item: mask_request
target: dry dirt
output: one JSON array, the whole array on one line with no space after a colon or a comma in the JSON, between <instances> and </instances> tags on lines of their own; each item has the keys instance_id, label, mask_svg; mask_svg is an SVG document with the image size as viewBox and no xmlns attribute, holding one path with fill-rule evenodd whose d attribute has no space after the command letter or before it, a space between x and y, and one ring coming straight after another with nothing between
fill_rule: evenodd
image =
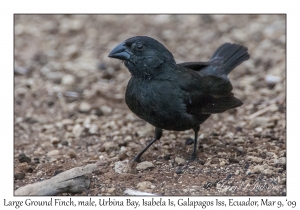
<instances>
[{"instance_id":1,"label":"dry dirt","mask_svg":"<svg viewBox=\"0 0 300 210\"><path fill-rule=\"evenodd\" d=\"M125 195L125 189L133 189L160 195L286 195L286 16L282 15L15 15L14 117L14 189L50 178L61 172L77 166L82 166L102 160L105 164L91 175L91 184L88 190L76 195ZM153 138L153 127L137 117L129 110L124 100L124 94L130 75L122 62L106 57L117 44L135 35L147 35L159 40L172 52L177 62L190 61L207 61L215 49L225 42L234 42L247 46L252 58L239 66L230 74L235 96L243 100L243 106L220 114L215 114L202 124L199 135L201 141L197 160L193 162L185 162L191 153L193 145L186 145L186 139L193 137L193 130L182 132L165 131L160 141L156 143L142 156L142 160L151 162L154 167L138 170L134 167L130 173L116 173L114 164L131 159Z\"/></svg>"}]
</instances>

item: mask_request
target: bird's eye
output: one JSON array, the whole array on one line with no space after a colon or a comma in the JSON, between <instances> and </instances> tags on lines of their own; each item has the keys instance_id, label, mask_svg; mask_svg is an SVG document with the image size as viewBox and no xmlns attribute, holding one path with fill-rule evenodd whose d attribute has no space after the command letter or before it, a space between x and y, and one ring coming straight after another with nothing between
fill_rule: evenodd
<instances>
[{"instance_id":1,"label":"bird's eye","mask_svg":"<svg viewBox=\"0 0 300 210\"><path fill-rule=\"evenodd\" d=\"M144 49L144 45L140 44L137 44L136 47L137 50L143 50Z\"/></svg>"}]
</instances>

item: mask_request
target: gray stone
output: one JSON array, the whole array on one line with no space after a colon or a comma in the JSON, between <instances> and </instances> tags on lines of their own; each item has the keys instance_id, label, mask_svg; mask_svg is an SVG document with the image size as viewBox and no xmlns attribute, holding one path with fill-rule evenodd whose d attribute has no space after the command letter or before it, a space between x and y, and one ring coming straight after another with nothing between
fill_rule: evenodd
<instances>
[{"instance_id":1,"label":"gray stone","mask_svg":"<svg viewBox=\"0 0 300 210\"><path fill-rule=\"evenodd\" d=\"M184 165L185 161L186 163L185 159L178 157L177 158L176 156L175 161L178 165Z\"/></svg>"},{"instance_id":2,"label":"gray stone","mask_svg":"<svg viewBox=\"0 0 300 210\"><path fill-rule=\"evenodd\" d=\"M254 167L252 171L254 173L262 173L260 172L264 171L264 167L261 165L258 165L254 166Z\"/></svg>"},{"instance_id":3,"label":"gray stone","mask_svg":"<svg viewBox=\"0 0 300 210\"><path fill-rule=\"evenodd\" d=\"M52 137L51 140L52 145L53 144L57 144L61 142L61 140L57 137Z\"/></svg>"},{"instance_id":4,"label":"gray stone","mask_svg":"<svg viewBox=\"0 0 300 210\"><path fill-rule=\"evenodd\" d=\"M115 162L114 168L115 172L120 174L129 172L130 170L128 163L128 160L123 160L125 161L121 161Z\"/></svg>"},{"instance_id":5,"label":"gray stone","mask_svg":"<svg viewBox=\"0 0 300 210\"><path fill-rule=\"evenodd\" d=\"M48 152L47 155L47 156L52 157L56 157L61 155L59 150L52 150Z\"/></svg>"},{"instance_id":6,"label":"gray stone","mask_svg":"<svg viewBox=\"0 0 300 210\"><path fill-rule=\"evenodd\" d=\"M61 84L66 86L70 86L74 85L76 81L76 77L74 75L68 74L69 75L64 75L61 81Z\"/></svg>"},{"instance_id":7,"label":"gray stone","mask_svg":"<svg viewBox=\"0 0 300 210\"><path fill-rule=\"evenodd\" d=\"M280 82L281 80L281 78L277 76L271 75L266 75L265 79L266 83L271 84L275 84Z\"/></svg>"},{"instance_id":8,"label":"gray stone","mask_svg":"<svg viewBox=\"0 0 300 210\"><path fill-rule=\"evenodd\" d=\"M149 168L153 168L154 166L154 164L153 163L148 161L143 161L145 162L138 163L136 167L137 170L144 170Z\"/></svg>"},{"instance_id":9,"label":"gray stone","mask_svg":"<svg viewBox=\"0 0 300 210\"><path fill-rule=\"evenodd\" d=\"M15 74L24 75L28 73L29 71L29 69L28 68L18 67L19 68L15 68L14 71Z\"/></svg>"},{"instance_id":10,"label":"gray stone","mask_svg":"<svg viewBox=\"0 0 300 210\"><path fill-rule=\"evenodd\" d=\"M248 156L247 159L248 160L249 160L256 163L262 163L263 161L263 159L259 157L252 156Z\"/></svg>"},{"instance_id":11,"label":"gray stone","mask_svg":"<svg viewBox=\"0 0 300 210\"><path fill-rule=\"evenodd\" d=\"M257 117L253 119L251 123L252 123L252 127L264 126L265 125L268 123L269 119L268 117Z\"/></svg>"},{"instance_id":12,"label":"gray stone","mask_svg":"<svg viewBox=\"0 0 300 210\"><path fill-rule=\"evenodd\" d=\"M77 124L73 127L72 132L73 133L75 137L79 137L84 129L80 124Z\"/></svg>"},{"instance_id":13,"label":"gray stone","mask_svg":"<svg viewBox=\"0 0 300 210\"><path fill-rule=\"evenodd\" d=\"M107 188L107 192L110 193L112 193L117 189L113 188Z\"/></svg>"},{"instance_id":14,"label":"gray stone","mask_svg":"<svg viewBox=\"0 0 300 210\"><path fill-rule=\"evenodd\" d=\"M112 108L108 106L104 105L100 107L100 109L106 116L106 114L110 114L112 112Z\"/></svg>"},{"instance_id":15,"label":"gray stone","mask_svg":"<svg viewBox=\"0 0 300 210\"><path fill-rule=\"evenodd\" d=\"M237 144L235 145L240 144L244 144L245 142L245 140L240 138L238 139L233 140L233 144Z\"/></svg>"},{"instance_id":16,"label":"gray stone","mask_svg":"<svg viewBox=\"0 0 300 210\"><path fill-rule=\"evenodd\" d=\"M103 146L105 151L111 151L116 149L117 145L112 141L108 141L106 142L101 146Z\"/></svg>"},{"instance_id":17,"label":"gray stone","mask_svg":"<svg viewBox=\"0 0 300 210\"><path fill-rule=\"evenodd\" d=\"M93 124L92 123L89 129L89 133L93 135L96 134L98 134L99 130L99 127L97 125Z\"/></svg>"},{"instance_id":18,"label":"gray stone","mask_svg":"<svg viewBox=\"0 0 300 210\"><path fill-rule=\"evenodd\" d=\"M67 155L71 158L75 158L77 156L75 151L71 149L69 150Z\"/></svg>"},{"instance_id":19,"label":"gray stone","mask_svg":"<svg viewBox=\"0 0 300 210\"><path fill-rule=\"evenodd\" d=\"M47 72L46 74L46 78L54 82L55 83L59 84L60 83L62 78L64 75L62 72Z\"/></svg>"},{"instance_id":20,"label":"gray stone","mask_svg":"<svg viewBox=\"0 0 300 210\"><path fill-rule=\"evenodd\" d=\"M85 113L89 112L91 108L91 105L90 104L86 102L82 102L79 107L79 111Z\"/></svg>"},{"instance_id":21,"label":"gray stone","mask_svg":"<svg viewBox=\"0 0 300 210\"><path fill-rule=\"evenodd\" d=\"M277 163L282 164L286 164L286 158L284 157L282 157L278 159L277 162Z\"/></svg>"},{"instance_id":22,"label":"gray stone","mask_svg":"<svg viewBox=\"0 0 300 210\"><path fill-rule=\"evenodd\" d=\"M137 187L139 190L143 190L150 189L152 184L151 183L150 181L145 181L137 183Z\"/></svg>"},{"instance_id":23,"label":"gray stone","mask_svg":"<svg viewBox=\"0 0 300 210\"><path fill-rule=\"evenodd\" d=\"M74 123L74 121L70 119L65 119L60 122L65 126L69 125L73 125Z\"/></svg>"},{"instance_id":24,"label":"gray stone","mask_svg":"<svg viewBox=\"0 0 300 210\"><path fill-rule=\"evenodd\" d=\"M271 169L268 168L262 171L262 173L266 175L270 175L274 173Z\"/></svg>"}]
</instances>

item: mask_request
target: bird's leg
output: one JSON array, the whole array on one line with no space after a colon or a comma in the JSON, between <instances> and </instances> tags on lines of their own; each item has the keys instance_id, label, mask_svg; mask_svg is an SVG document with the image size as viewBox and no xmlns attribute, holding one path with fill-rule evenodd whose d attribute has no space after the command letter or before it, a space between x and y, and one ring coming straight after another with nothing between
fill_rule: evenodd
<instances>
[{"instance_id":1,"label":"bird's leg","mask_svg":"<svg viewBox=\"0 0 300 210\"><path fill-rule=\"evenodd\" d=\"M155 127L155 134L154 138L142 151L131 160L131 162L140 162L140 158L145 151L157 140L159 140L161 137L163 132L162 129Z\"/></svg>"},{"instance_id":2,"label":"bird's leg","mask_svg":"<svg viewBox=\"0 0 300 210\"><path fill-rule=\"evenodd\" d=\"M197 149L197 143L198 133L200 129L200 126L197 126L193 128L195 135L194 142L194 146L192 154L189 159L190 160L192 161L196 159L197 155L196 151Z\"/></svg>"}]
</instances>

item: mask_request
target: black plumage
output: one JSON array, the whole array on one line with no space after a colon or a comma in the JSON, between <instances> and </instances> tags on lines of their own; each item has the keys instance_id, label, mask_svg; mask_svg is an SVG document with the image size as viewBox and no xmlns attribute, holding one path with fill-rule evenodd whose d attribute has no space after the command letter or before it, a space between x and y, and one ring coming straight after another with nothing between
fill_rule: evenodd
<instances>
[{"instance_id":1,"label":"black plumage","mask_svg":"<svg viewBox=\"0 0 300 210\"><path fill-rule=\"evenodd\" d=\"M139 161L142 154L157 140L161 138L163 129L179 131L193 129L195 133L194 149L190 159L196 159L197 137L200 126L211 114L224 112L225 111L242 105L242 101L233 96L232 90L232 86L227 76L237 65L250 58L246 47L236 44L225 43L215 51L208 62L189 62L176 64L173 55L168 49L155 39L144 36L138 36L128 39L113 49L109 57L116 58L124 61L125 65L131 73L132 76L127 86L125 99L128 106L135 114L149 123L155 126L155 137L145 149L134 158L135 161Z\"/></svg>"}]
</instances>

